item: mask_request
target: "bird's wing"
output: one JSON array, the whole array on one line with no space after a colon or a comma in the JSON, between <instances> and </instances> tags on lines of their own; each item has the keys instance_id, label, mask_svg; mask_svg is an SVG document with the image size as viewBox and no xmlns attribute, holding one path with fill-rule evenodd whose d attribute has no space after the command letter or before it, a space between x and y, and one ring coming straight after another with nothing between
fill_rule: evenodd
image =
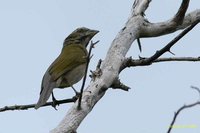
<instances>
[{"instance_id":1,"label":"bird's wing","mask_svg":"<svg viewBox=\"0 0 200 133\"><path fill-rule=\"evenodd\" d=\"M52 64L49 69L49 72L51 76L54 81L58 79L61 75L70 71L74 68L78 66L87 62L87 51L84 47L84 46L77 44L73 45L68 45L64 47L61 53L58 57Z\"/></svg>"}]
</instances>

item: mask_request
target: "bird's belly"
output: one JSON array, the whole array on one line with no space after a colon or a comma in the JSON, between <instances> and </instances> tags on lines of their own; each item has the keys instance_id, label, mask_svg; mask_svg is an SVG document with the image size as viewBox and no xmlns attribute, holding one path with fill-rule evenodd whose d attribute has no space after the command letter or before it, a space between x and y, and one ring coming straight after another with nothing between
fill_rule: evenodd
<instances>
[{"instance_id":1,"label":"bird's belly","mask_svg":"<svg viewBox=\"0 0 200 133\"><path fill-rule=\"evenodd\" d=\"M84 75L85 74L86 64L82 64L84 65L81 65L77 67L76 67L72 70L64 75L63 75L62 79L57 79L60 80L61 80L61 81L58 86L58 88L63 88L71 86L76 83L80 81Z\"/></svg>"},{"instance_id":2,"label":"bird's belly","mask_svg":"<svg viewBox=\"0 0 200 133\"><path fill-rule=\"evenodd\" d=\"M65 75L65 80L66 78L69 83L70 84L72 85L76 83L81 80L85 73L85 71L86 65L84 64L79 66L75 68L73 68L75 69L71 71Z\"/></svg>"}]
</instances>

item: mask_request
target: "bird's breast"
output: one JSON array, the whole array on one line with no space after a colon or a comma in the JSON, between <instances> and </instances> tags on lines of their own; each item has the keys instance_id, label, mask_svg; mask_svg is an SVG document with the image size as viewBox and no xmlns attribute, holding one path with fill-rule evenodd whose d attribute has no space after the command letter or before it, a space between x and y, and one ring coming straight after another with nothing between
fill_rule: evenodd
<instances>
[{"instance_id":1,"label":"bird's breast","mask_svg":"<svg viewBox=\"0 0 200 133\"><path fill-rule=\"evenodd\" d=\"M85 73L86 66L86 62L85 64L82 64L76 67L72 70L69 72L65 74L60 78L57 80L57 86L58 88L62 88L69 87L75 84L81 80Z\"/></svg>"}]
</instances>

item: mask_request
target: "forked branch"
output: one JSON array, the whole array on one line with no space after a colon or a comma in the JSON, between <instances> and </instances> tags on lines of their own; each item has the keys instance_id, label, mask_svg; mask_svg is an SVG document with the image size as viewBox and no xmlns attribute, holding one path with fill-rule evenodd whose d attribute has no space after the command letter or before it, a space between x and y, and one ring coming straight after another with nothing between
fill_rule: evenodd
<instances>
[{"instance_id":1,"label":"forked branch","mask_svg":"<svg viewBox=\"0 0 200 133\"><path fill-rule=\"evenodd\" d=\"M126 55L133 42L137 39L141 37L153 37L171 33L176 31L180 29L184 29L192 24L197 20L200 15L199 11L193 12L185 17L185 13L187 9L188 3L182 4L181 8L185 9L180 11L176 15L180 17L177 21L183 20L182 24L173 24L176 22L170 23L167 21L163 23L156 23L154 24L149 22L143 17L144 13L148 6L151 0L136 0L134 5L130 16L127 21L125 25L119 32L113 41L108 51L106 56L101 65L101 71L97 71L100 72L100 76L96 76L94 81L93 79L87 88L83 92L81 106L82 110L77 110L77 102L73 105L66 115L56 128L51 131L51 133L55 133L66 132L66 133L75 132L85 117L91 112L93 108L96 104L104 95L107 89L110 88L119 75L119 73L123 65L122 65L126 59ZM171 46L166 46L169 47L157 53L149 59L147 61L153 62L164 53L162 52L169 51ZM147 60L143 60L141 61L145 61Z\"/></svg>"},{"instance_id":2,"label":"forked branch","mask_svg":"<svg viewBox=\"0 0 200 133\"><path fill-rule=\"evenodd\" d=\"M160 59L158 59L160 56L167 52L170 52L170 48L174 45L183 37L196 26L199 22L199 20L195 21L192 25L187 28L177 36L164 47L158 51L152 56L148 58L144 58L137 60L133 60L130 58L126 60L124 60L124 62L121 67L120 71L121 71L127 67L136 66L140 66L149 65L153 63L154 62L158 62L162 60ZM192 60L197 60L198 62L199 58L196 59L194 59ZM161 59L163 60L165 59ZM169 60L168 58L167 60ZM183 61L183 58L182 59ZM165 60L166 62L166 59Z\"/></svg>"}]
</instances>

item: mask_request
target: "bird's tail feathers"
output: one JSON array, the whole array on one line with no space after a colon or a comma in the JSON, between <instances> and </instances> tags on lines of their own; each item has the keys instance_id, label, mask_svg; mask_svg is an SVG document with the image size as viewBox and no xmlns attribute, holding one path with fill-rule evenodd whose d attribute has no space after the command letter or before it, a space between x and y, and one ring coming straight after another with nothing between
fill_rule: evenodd
<instances>
[{"instance_id":1,"label":"bird's tail feathers","mask_svg":"<svg viewBox=\"0 0 200 133\"><path fill-rule=\"evenodd\" d=\"M53 90L54 86L53 84L49 84L49 86L44 88L42 88L41 92L40 97L35 107L35 109L37 109L46 103L50 96Z\"/></svg>"}]
</instances>

